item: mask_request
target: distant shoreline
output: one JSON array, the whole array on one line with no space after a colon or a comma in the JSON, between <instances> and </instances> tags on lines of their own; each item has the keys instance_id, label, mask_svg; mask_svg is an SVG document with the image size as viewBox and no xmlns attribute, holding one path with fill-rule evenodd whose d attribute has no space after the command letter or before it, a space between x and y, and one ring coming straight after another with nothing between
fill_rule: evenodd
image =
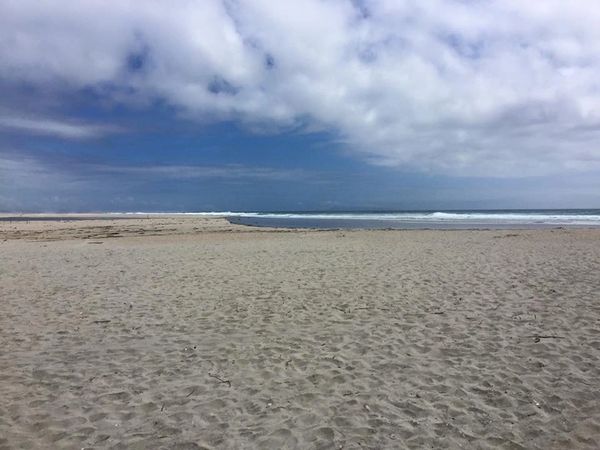
<instances>
[{"instance_id":1,"label":"distant shoreline","mask_svg":"<svg viewBox=\"0 0 600 450\"><path fill-rule=\"evenodd\" d=\"M97 220L113 220L136 219L176 218L195 217L204 217L225 218L225 215L208 215L192 213L63 213L25 213L21 214L15 213L0 213L0 222L14 222L37 221L74 221Z\"/></svg>"},{"instance_id":2,"label":"distant shoreline","mask_svg":"<svg viewBox=\"0 0 600 450\"><path fill-rule=\"evenodd\" d=\"M497 212L483 211L448 212L344 213L271 213L208 212L188 213L145 213L139 212L117 213L0 213L0 222L52 222L175 219L223 219L232 225L263 228L329 230L333 229L356 230L493 230L578 229L600 229L600 210L497 210Z\"/></svg>"}]
</instances>

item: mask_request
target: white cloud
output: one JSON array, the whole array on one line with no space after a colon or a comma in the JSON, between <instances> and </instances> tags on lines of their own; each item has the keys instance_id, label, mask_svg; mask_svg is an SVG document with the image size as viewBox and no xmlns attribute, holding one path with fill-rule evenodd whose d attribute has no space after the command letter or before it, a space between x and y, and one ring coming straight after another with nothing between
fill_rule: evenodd
<instances>
[{"instance_id":1,"label":"white cloud","mask_svg":"<svg viewBox=\"0 0 600 450\"><path fill-rule=\"evenodd\" d=\"M66 90L92 88L123 102L160 98L195 120L237 120L251 127L315 127L333 130L349 149L372 163L444 173L507 176L551 173L566 169L600 168L600 11L600 4L584 0L529 2L518 0L416 0L275 2L270 0L228 1L119 1L22 1L4 2L0 16L0 79Z\"/></svg>"},{"instance_id":2,"label":"white cloud","mask_svg":"<svg viewBox=\"0 0 600 450\"><path fill-rule=\"evenodd\" d=\"M119 131L119 127L111 126L86 124L78 122L69 122L37 117L36 118L28 117L22 117L0 116L0 129L7 129L27 132L36 134L51 135L71 139L79 139L92 138Z\"/></svg>"}]
</instances>

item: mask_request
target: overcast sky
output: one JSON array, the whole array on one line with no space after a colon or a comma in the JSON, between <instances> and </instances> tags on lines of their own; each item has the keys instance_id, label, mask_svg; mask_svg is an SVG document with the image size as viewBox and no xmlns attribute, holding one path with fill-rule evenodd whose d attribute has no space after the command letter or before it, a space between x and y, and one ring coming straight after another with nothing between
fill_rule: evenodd
<instances>
[{"instance_id":1,"label":"overcast sky","mask_svg":"<svg viewBox=\"0 0 600 450\"><path fill-rule=\"evenodd\" d=\"M0 211L189 210L422 209L600 207L600 3L586 0L380 0L275 1L269 0L74 1L0 0Z\"/></svg>"}]
</instances>

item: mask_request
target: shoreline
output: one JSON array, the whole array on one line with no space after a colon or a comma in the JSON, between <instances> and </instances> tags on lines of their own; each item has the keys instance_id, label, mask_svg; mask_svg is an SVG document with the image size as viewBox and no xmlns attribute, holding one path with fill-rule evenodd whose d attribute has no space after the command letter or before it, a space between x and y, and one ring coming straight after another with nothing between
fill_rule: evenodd
<instances>
[{"instance_id":1,"label":"shoreline","mask_svg":"<svg viewBox=\"0 0 600 450\"><path fill-rule=\"evenodd\" d=\"M252 230L309 231L333 231L337 230L354 231L432 230L449 231L455 230L472 231L495 231L558 230L564 229L575 230L587 230L600 229L600 225L588 224L546 223L501 223L463 222L405 221L358 219L278 219L238 216L229 216L225 214L201 213L76 213L60 214L48 213L26 214L0 213L0 225L8 223L17 224L30 222L34 223L73 222L95 222L99 223L114 221L139 221L146 222L154 220L162 220L200 221L206 224L213 220L223 220L235 227L244 227Z\"/></svg>"}]
</instances>

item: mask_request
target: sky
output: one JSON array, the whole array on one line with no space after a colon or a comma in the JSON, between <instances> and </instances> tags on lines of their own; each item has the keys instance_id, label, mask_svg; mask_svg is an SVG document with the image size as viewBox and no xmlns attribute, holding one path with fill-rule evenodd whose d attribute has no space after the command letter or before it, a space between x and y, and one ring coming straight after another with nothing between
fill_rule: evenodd
<instances>
[{"instance_id":1,"label":"sky","mask_svg":"<svg viewBox=\"0 0 600 450\"><path fill-rule=\"evenodd\" d=\"M589 0L322 0L275 1L269 0L119 0L0 0L0 212L146 211L215 211L566 208L600 208L600 26L600 3Z\"/></svg>"}]
</instances>

